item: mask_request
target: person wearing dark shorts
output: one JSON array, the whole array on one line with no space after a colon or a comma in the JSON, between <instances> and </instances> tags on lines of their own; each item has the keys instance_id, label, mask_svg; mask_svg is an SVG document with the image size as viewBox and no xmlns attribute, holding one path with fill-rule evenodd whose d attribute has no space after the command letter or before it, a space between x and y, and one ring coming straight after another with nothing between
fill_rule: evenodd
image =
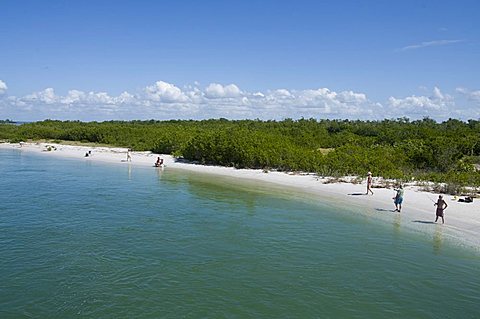
<instances>
[{"instance_id":1,"label":"person wearing dark shorts","mask_svg":"<svg viewBox=\"0 0 480 319\"><path fill-rule=\"evenodd\" d=\"M441 195L439 195L439 197L436 203L434 203L434 206L437 206L436 213L436 217L435 222L437 222L438 218L441 217L442 219L442 224L444 224L444 210L448 207L447 203L443 200L443 196Z\"/></svg>"},{"instance_id":2,"label":"person wearing dark shorts","mask_svg":"<svg viewBox=\"0 0 480 319\"><path fill-rule=\"evenodd\" d=\"M394 198L393 197L395 206L396 207L395 212L401 212L403 200L404 192L403 187L401 184L397 190L396 188L396 194Z\"/></svg>"}]
</instances>

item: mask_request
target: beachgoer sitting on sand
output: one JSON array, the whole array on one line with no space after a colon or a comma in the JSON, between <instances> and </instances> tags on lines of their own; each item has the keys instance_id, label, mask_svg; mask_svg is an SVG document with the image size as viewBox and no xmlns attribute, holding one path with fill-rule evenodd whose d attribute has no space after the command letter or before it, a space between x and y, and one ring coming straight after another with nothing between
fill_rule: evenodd
<instances>
[{"instance_id":1,"label":"beachgoer sitting on sand","mask_svg":"<svg viewBox=\"0 0 480 319\"><path fill-rule=\"evenodd\" d=\"M85 157L89 157L89 153L87 151L84 156Z\"/></svg>"},{"instance_id":2,"label":"beachgoer sitting on sand","mask_svg":"<svg viewBox=\"0 0 480 319\"><path fill-rule=\"evenodd\" d=\"M163 164L163 159L162 159L159 157L157 157L157 160L155 164L155 167L161 167Z\"/></svg>"},{"instance_id":3,"label":"beachgoer sitting on sand","mask_svg":"<svg viewBox=\"0 0 480 319\"><path fill-rule=\"evenodd\" d=\"M403 199L404 192L403 187L401 184L397 190L396 188L396 194L394 198L393 196L395 207L396 207L395 211L401 212Z\"/></svg>"},{"instance_id":4,"label":"beachgoer sitting on sand","mask_svg":"<svg viewBox=\"0 0 480 319\"><path fill-rule=\"evenodd\" d=\"M462 198L458 199L459 202L472 203L473 201L473 197L469 196L467 196L463 199Z\"/></svg>"},{"instance_id":5,"label":"beachgoer sitting on sand","mask_svg":"<svg viewBox=\"0 0 480 319\"><path fill-rule=\"evenodd\" d=\"M442 225L444 222L444 210L448 207L447 203L443 200L443 196L441 195L439 195L439 197L436 203L434 203L434 206L437 206L436 213L436 217L435 222L437 222L439 216L440 217L442 218Z\"/></svg>"}]
</instances>

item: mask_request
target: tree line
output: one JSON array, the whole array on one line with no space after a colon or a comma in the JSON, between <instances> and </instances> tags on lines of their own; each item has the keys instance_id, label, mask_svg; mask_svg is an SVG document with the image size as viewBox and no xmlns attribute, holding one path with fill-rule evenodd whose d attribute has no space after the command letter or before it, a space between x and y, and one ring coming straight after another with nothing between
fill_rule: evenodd
<instances>
[{"instance_id":1,"label":"tree line","mask_svg":"<svg viewBox=\"0 0 480 319\"><path fill-rule=\"evenodd\" d=\"M325 176L364 175L368 170L381 177L408 180L414 179L474 186L480 185L480 129L480 121L475 120L463 121L452 119L440 123L428 118L412 121L406 118L392 120L372 121L346 120L286 119L281 121L241 120L214 119L198 121L191 120L147 121L119 121L91 122L47 120L15 126L0 122L0 139L12 142L41 139L91 142L131 148L138 151L151 151L156 153L169 154L199 163L244 168L255 168L310 172Z\"/></svg>"}]
</instances>

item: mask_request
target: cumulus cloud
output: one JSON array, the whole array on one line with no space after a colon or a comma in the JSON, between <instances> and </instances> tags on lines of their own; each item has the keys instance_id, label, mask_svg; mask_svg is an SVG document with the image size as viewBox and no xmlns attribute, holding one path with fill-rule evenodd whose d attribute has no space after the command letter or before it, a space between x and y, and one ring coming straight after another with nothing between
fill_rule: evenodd
<instances>
[{"instance_id":1,"label":"cumulus cloud","mask_svg":"<svg viewBox=\"0 0 480 319\"><path fill-rule=\"evenodd\" d=\"M55 103L58 99L55 93L53 88L47 88L47 89L24 96L21 100L25 102L31 102L36 103L34 102L40 103L51 104Z\"/></svg>"},{"instance_id":2,"label":"cumulus cloud","mask_svg":"<svg viewBox=\"0 0 480 319\"><path fill-rule=\"evenodd\" d=\"M62 103L69 104L77 103L83 101L85 98L85 93L81 91L77 90L70 90L66 96L62 99Z\"/></svg>"},{"instance_id":3,"label":"cumulus cloud","mask_svg":"<svg viewBox=\"0 0 480 319\"><path fill-rule=\"evenodd\" d=\"M39 104L37 105L45 104L49 105L53 104L66 105L85 105L89 104L108 105L114 105L120 102L121 98L125 98L123 94L117 98L111 97L107 92L85 92L77 90L71 90L64 96L57 95L53 88L47 88L42 91L36 92L17 99L19 101L24 103Z\"/></svg>"},{"instance_id":4,"label":"cumulus cloud","mask_svg":"<svg viewBox=\"0 0 480 319\"><path fill-rule=\"evenodd\" d=\"M4 94L7 90L8 88L5 82L1 80L0 81L0 95Z\"/></svg>"},{"instance_id":5,"label":"cumulus cloud","mask_svg":"<svg viewBox=\"0 0 480 319\"><path fill-rule=\"evenodd\" d=\"M188 100L187 96L183 93L181 89L172 84L162 81L157 81L154 85L145 87L145 91L147 99L158 102L172 103L177 102L185 102Z\"/></svg>"},{"instance_id":6,"label":"cumulus cloud","mask_svg":"<svg viewBox=\"0 0 480 319\"><path fill-rule=\"evenodd\" d=\"M193 86L186 86L181 89L173 84L162 81L158 81L151 85L147 86L135 94L124 92L117 96L112 96L105 92L86 92L79 90L70 90L64 95L57 95L53 88L49 88L21 97L10 97L9 102L10 107L50 118L93 120L117 118L128 119L156 118L161 119L181 118L198 119L223 117L232 119L253 118L269 119L296 118L304 117L367 118L381 114L382 105L369 100L365 94L351 91L336 92L326 88L299 90L291 90L284 88L263 92L257 91L253 93L243 91L235 84L224 85L216 83L209 84L202 91L196 82Z\"/></svg>"},{"instance_id":7,"label":"cumulus cloud","mask_svg":"<svg viewBox=\"0 0 480 319\"><path fill-rule=\"evenodd\" d=\"M208 98L214 99L219 98L232 98L239 97L242 93L240 89L234 84L231 84L224 86L220 84L215 83L211 83L210 85L206 87L205 92L205 96Z\"/></svg>"},{"instance_id":8,"label":"cumulus cloud","mask_svg":"<svg viewBox=\"0 0 480 319\"><path fill-rule=\"evenodd\" d=\"M280 120L284 118L338 118L378 120L399 117L420 118L427 116L438 119L444 119L449 117L472 118L479 115L480 91L474 91L463 88L457 88L455 93L471 101L476 106L460 108L456 105L455 98L436 87L430 90L430 94L414 95L403 97L391 97L383 103L370 100L365 93L348 90L336 91L324 87L300 90L282 88L264 91L244 91L234 84L223 85L214 82L201 89L198 83L181 87L162 81L158 81L134 93L125 91L116 96L106 92L84 91L72 89L63 94L58 94L52 87L20 97L4 95L0 100L0 118L20 118L30 120L36 120L45 118L89 120L130 119L188 119L223 118L236 119L254 118Z\"/></svg>"},{"instance_id":9,"label":"cumulus cloud","mask_svg":"<svg viewBox=\"0 0 480 319\"><path fill-rule=\"evenodd\" d=\"M431 96L417 96L413 95L405 98L400 98L390 97L387 104L392 108L391 113L400 116L406 116L413 117L424 116L437 117L435 116L446 117L455 107L455 103L454 98L450 95L442 93L438 87L434 87Z\"/></svg>"},{"instance_id":10,"label":"cumulus cloud","mask_svg":"<svg viewBox=\"0 0 480 319\"><path fill-rule=\"evenodd\" d=\"M286 89L277 89L271 93L273 97L274 96L282 98L291 98L294 96Z\"/></svg>"}]
</instances>

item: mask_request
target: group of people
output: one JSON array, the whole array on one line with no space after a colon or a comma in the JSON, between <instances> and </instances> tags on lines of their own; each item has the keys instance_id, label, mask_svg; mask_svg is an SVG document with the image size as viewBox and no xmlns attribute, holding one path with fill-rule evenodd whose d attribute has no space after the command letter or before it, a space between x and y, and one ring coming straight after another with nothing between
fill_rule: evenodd
<instances>
[{"instance_id":1,"label":"group of people","mask_svg":"<svg viewBox=\"0 0 480 319\"><path fill-rule=\"evenodd\" d=\"M436 206L436 215L435 224L440 216L442 220L442 225L444 222L444 211L448 206L444 199L442 195L439 195L437 202L434 202L434 206ZM398 185L400 186L395 190L395 195L392 199L394 200L395 208L395 212L401 212L404 194L404 190L402 185ZM373 181L371 172L367 172L367 190L366 195L371 193L373 196L372 185Z\"/></svg>"},{"instance_id":2,"label":"group of people","mask_svg":"<svg viewBox=\"0 0 480 319\"><path fill-rule=\"evenodd\" d=\"M157 158L157 159L154 165L156 167L163 167L164 160L162 158L158 157Z\"/></svg>"},{"instance_id":3,"label":"group of people","mask_svg":"<svg viewBox=\"0 0 480 319\"><path fill-rule=\"evenodd\" d=\"M155 167L164 167L164 162L163 158L157 157L157 159L155 163L154 164ZM132 161L131 152L132 151L131 149L127 149L127 154L126 152L127 158L126 162L130 162ZM84 155L87 156L89 155Z\"/></svg>"},{"instance_id":4,"label":"group of people","mask_svg":"<svg viewBox=\"0 0 480 319\"><path fill-rule=\"evenodd\" d=\"M163 158L157 157L157 159L155 163L154 164L155 167L164 167L164 162ZM128 149L127 152L127 162L131 162L132 161L131 154L131 149Z\"/></svg>"}]
</instances>

